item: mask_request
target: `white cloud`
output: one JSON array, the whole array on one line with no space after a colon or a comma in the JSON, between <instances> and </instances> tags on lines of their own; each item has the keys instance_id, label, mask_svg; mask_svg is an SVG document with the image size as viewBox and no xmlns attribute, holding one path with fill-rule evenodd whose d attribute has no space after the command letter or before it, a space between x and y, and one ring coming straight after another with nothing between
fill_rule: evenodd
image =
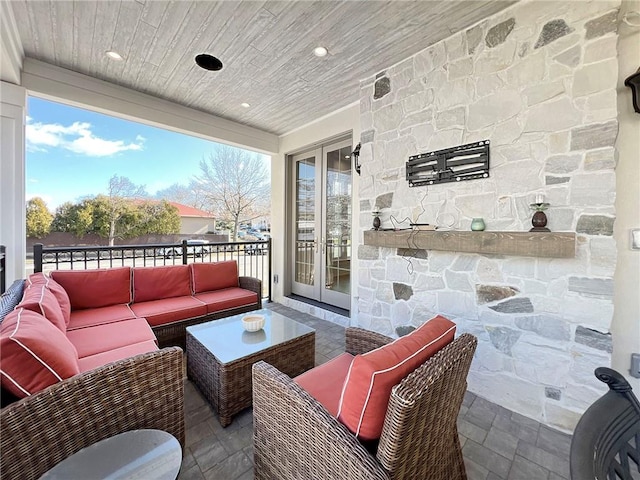
<instances>
[{"instance_id":1,"label":"white cloud","mask_svg":"<svg viewBox=\"0 0 640 480\"><path fill-rule=\"evenodd\" d=\"M110 156L126 150L142 150L145 139L139 134L134 142L128 144L121 140L107 140L95 136L91 130L92 126L86 122L75 122L68 126L57 124L32 123L31 119L27 117L26 134L26 142L28 151L46 151L46 147L61 148L83 155L98 157Z\"/></svg>"}]
</instances>

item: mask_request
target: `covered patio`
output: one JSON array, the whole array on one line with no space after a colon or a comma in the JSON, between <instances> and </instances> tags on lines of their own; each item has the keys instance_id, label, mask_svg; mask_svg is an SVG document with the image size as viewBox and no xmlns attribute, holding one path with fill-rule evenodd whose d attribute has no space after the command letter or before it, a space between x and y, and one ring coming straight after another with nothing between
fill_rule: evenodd
<instances>
[{"instance_id":1,"label":"covered patio","mask_svg":"<svg viewBox=\"0 0 640 480\"><path fill-rule=\"evenodd\" d=\"M572 431L584 410L606 390L592 373L597 366L610 366L626 376L637 393L640 380L629 374L631 354L640 352L640 251L632 248L631 231L640 228L640 115L634 112L625 78L637 71L640 55L639 0L568 2L564 1L358 2L56 2L2 1L2 62L0 92L2 122L0 244L6 245L6 282L25 277L25 126L27 94L58 101L272 155L270 309L281 309L318 330L316 364L342 353L343 327L356 326L394 337L440 313L457 323L458 333L472 333L479 341L469 375L467 393L458 424L469 479L568 478L568 448ZM337 140L359 146L360 173L350 172L350 279L347 308L337 309L294 296L294 161ZM245 413L224 430L191 383L186 381L187 446L180 478L252 478L251 411ZM410 157L486 141L491 156L487 176L470 180L410 186L404 170ZM203 72L193 62L193 56L210 50L226 64L221 72ZM530 233L533 204L549 203L547 233ZM406 217L413 223L435 223L441 231L395 231ZM125 52L123 63L110 63L103 54L107 49ZM472 219L484 217L486 232L469 232ZM378 211L384 232L372 232L372 219ZM313 48L326 44L328 56L313 57Z\"/></svg>"}]
</instances>

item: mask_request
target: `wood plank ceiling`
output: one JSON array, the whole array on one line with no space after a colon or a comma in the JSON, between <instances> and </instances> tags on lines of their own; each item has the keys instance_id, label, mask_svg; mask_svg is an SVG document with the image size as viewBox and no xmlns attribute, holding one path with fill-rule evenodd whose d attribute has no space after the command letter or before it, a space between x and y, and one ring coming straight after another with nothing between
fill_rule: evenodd
<instances>
[{"instance_id":1,"label":"wood plank ceiling","mask_svg":"<svg viewBox=\"0 0 640 480\"><path fill-rule=\"evenodd\" d=\"M252 0L232 1L82 0L68 1L15 0L11 3L26 56L165 99L243 124L280 135L359 100L359 81L372 75L512 4L512 0L428 1L262 1ZM201 53L209 53L221 59L225 67L219 72L204 71L195 65L194 56ZM322 59L312 55L313 48L324 45L330 53ZM107 50L115 50L125 58L121 63L104 56ZM250 103L250 108L240 107L243 102Z\"/></svg>"}]
</instances>

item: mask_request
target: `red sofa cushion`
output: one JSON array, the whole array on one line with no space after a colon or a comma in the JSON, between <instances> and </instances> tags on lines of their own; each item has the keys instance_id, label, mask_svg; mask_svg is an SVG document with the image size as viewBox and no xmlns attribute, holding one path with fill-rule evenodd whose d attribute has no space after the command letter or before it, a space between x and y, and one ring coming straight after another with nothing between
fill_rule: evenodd
<instances>
[{"instance_id":1,"label":"red sofa cushion","mask_svg":"<svg viewBox=\"0 0 640 480\"><path fill-rule=\"evenodd\" d=\"M332 416L337 417L340 399L344 383L349 369L353 360L353 355L345 352L323 364L316 367L298 376L293 379L296 383L326 408Z\"/></svg>"},{"instance_id":2,"label":"red sofa cushion","mask_svg":"<svg viewBox=\"0 0 640 480\"><path fill-rule=\"evenodd\" d=\"M228 288L217 291L196 294L195 298L203 302L207 305L207 313L211 313L246 305L256 304L258 299L256 293L251 291L236 287L234 288Z\"/></svg>"},{"instance_id":3,"label":"red sofa cushion","mask_svg":"<svg viewBox=\"0 0 640 480\"><path fill-rule=\"evenodd\" d=\"M129 345L82 358L78 360L79 367L81 372L85 372L97 368L106 364L128 358L140 354L158 350L156 343L152 341L143 342Z\"/></svg>"},{"instance_id":4,"label":"red sofa cushion","mask_svg":"<svg viewBox=\"0 0 640 480\"><path fill-rule=\"evenodd\" d=\"M105 307L90 309L71 311L71 320L66 330L72 330L115 322L123 320L132 319L136 317L135 313L131 310L130 305L113 305Z\"/></svg>"},{"instance_id":5,"label":"red sofa cushion","mask_svg":"<svg viewBox=\"0 0 640 480\"><path fill-rule=\"evenodd\" d=\"M389 344L362 355L355 355L344 384L338 415L338 419L351 431L364 441L374 440L380 437L392 388L434 354L454 339L456 324L441 316L437 316L407 335L399 338Z\"/></svg>"},{"instance_id":6,"label":"red sofa cushion","mask_svg":"<svg viewBox=\"0 0 640 480\"><path fill-rule=\"evenodd\" d=\"M82 358L129 345L149 341L155 342L156 338L147 322L143 317L105 324L72 330L67 332L67 337L71 343L75 346L78 358Z\"/></svg>"},{"instance_id":7,"label":"red sofa cushion","mask_svg":"<svg viewBox=\"0 0 640 480\"><path fill-rule=\"evenodd\" d=\"M4 320L0 326L0 381L3 387L20 398L26 397L62 380L80 373L76 350L64 334L49 321L37 313L23 308L19 308L11 312Z\"/></svg>"},{"instance_id":8,"label":"red sofa cushion","mask_svg":"<svg viewBox=\"0 0 640 480\"><path fill-rule=\"evenodd\" d=\"M191 295L191 291L189 269L188 265L173 265L169 266L143 267L137 267L133 269L133 301L137 303L175 297L186 296Z\"/></svg>"},{"instance_id":9,"label":"red sofa cushion","mask_svg":"<svg viewBox=\"0 0 640 480\"><path fill-rule=\"evenodd\" d=\"M44 283L30 284L24 291L23 298L16 308L24 308L40 314L48 320L62 332L66 332L66 323L61 309L57 299L51 291L47 289Z\"/></svg>"},{"instance_id":10,"label":"red sofa cushion","mask_svg":"<svg viewBox=\"0 0 640 480\"><path fill-rule=\"evenodd\" d=\"M156 300L132 304L131 307L137 317L145 317L147 322L152 326L161 325L172 322L205 315L207 312L207 308L205 304L190 296L184 296L182 297L168 298L160 300Z\"/></svg>"},{"instance_id":11,"label":"red sofa cushion","mask_svg":"<svg viewBox=\"0 0 640 480\"><path fill-rule=\"evenodd\" d=\"M57 300L63 315L66 324L68 327L70 319L71 305L69 297L67 293L61 285L51 278L43 273L39 272L33 274L28 277L27 282L30 285L36 283L44 283L47 288L53 293Z\"/></svg>"},{"instance_id":12,"label":"red sofa cushion","mask_svg":"<svg viewBox=\"0 0 640 480\"><path fill-rule=\"evenodd\" d=\"M118 267L106 269L87 270L65 271L59 270L51 272L51 278L62 286L69 296L72 310L76 310L103 307L113 305L131 303L131 267Z\"/></svg>"},{"instance_id":13,"label":"red sofa cushion","mask_svg":"<svg viewBox=\"0 0 640 480\"><path fill-rule=\"evenodd\" d=\"M210 263L193 263L189 265L191 277L193 292L195 294L239 286L238 269L237 262L233 260Z\"/></svg>"}]
</instances>

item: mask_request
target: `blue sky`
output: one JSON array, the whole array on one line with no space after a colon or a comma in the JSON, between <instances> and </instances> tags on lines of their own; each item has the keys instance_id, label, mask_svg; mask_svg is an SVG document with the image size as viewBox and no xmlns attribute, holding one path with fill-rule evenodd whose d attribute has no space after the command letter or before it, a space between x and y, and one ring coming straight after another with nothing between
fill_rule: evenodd
<instances>
[{"instance_id":1,"label":"blue sky","mask_svg":"<svg viewBox=\"0 0 640 480\"><path fill-rule=\"evenodd\" d=\"M144 185L150 195L175 183L188 184L191 178L199 172L199 161L213 152L218 144L193 137L33 97L29 97L26 133L26 198L42 197L51 211L66 201L76 202L84 196L106 193L109 178L115 174L129 178L135 185Z\"/></svg>"}]
</instances>

